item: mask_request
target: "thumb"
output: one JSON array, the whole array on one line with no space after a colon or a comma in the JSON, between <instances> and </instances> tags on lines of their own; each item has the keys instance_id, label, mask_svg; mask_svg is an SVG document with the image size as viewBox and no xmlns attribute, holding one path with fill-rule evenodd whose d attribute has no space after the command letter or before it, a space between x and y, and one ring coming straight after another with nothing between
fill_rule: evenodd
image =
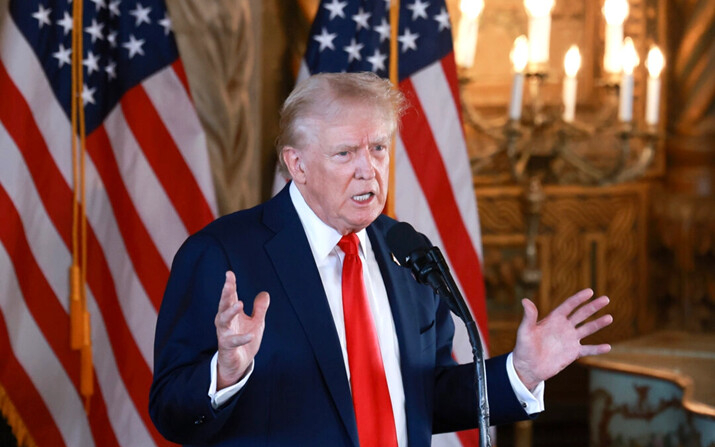
<instances>
[{"instance_id":1,"label":"thumb","mask_svg":"<svg viewBox=\"0 0 715 447\"><path fill-rule=\"evenodd\" d=\"M264 320L270 303L270 295L266 292L260 292L256 297L254 301L253 308L253 318L257 318L262 321Z\"/></svg>"},{"instance_id":2,"label":"thumb","mask_svg":"<svg viewBox=\"0 0 715 447\"><path fill-rule=\"evenodd\" d=\"M536 325L537 320L538 316L538 310L533 302L529 298L524 298L521 302L524 310L524 314L520 326L528 329Z\"/></svg>"}]
</instances>

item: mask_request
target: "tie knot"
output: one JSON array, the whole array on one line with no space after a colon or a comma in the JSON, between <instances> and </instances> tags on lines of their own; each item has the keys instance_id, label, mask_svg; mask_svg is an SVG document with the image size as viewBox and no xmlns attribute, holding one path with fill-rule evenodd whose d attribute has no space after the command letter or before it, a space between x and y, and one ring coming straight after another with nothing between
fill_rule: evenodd
<instances>
[{"instance_id":1,"label":"tie knot","mask_svg":"<svg viewBox=\"0 0 715 447\"><path fill-rule=\"evenodd\" d=\"M338 243L338 245L345 254L356 255L358 254L359 239L355 233L350 233L343 236Z\"/></svg>"}]
</instances>

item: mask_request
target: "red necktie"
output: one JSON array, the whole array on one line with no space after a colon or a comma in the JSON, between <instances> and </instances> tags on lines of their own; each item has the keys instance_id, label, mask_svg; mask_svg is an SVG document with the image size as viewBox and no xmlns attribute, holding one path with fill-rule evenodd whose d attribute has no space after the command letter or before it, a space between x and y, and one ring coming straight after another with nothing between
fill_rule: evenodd
<instances>
[{"instance_id":1,"label":"red necktie","mask_svg":"<svg viewBox=\"0 0 715 447\"><path fill-rule=\"evenodd\" d=\"M359 439L361 447L370 447L397 446L396 432L393 413L377 335L369 305L362 272L362 264L358 254L359 239L354 232L342 237L338 245L345 254L342 275L342 285L343 305L350 378Z\"/></svg>"}]
</instances>

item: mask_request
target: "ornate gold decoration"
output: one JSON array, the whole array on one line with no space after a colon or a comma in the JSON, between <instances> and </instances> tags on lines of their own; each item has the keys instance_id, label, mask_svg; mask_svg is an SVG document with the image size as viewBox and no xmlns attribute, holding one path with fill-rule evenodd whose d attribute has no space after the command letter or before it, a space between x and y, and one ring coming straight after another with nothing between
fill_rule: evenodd
<instances>
[{"instance_id":1,"label":"ornate gold decoration","mask_svg":"<svg viewBox=\"0 0 715 447\"><path fill-rule=\"evenodd\" d=\"M534 298L542 315L548 313L566 298L582 288L591 287L598 294L606 294L612 299L608 310L614 317L614 323L610 327L595 335L587 342L613 342L634 336L649 328L650 324L646 307L648 290L647 277L647 240L648 186L639 182L606 187L544 186L545 199L543 203L541 225L535 240L538 246L538 265L544 275ZM527 241L522 187L476 187L484 249L484 267L492 337L500 345L492 347L493 353L508 351L513 345L514 335L509 333L518 325L521 312L519 300L526 295L525 286L520 279L526 264L524 248Z\"/></svg>"}]
</instances>

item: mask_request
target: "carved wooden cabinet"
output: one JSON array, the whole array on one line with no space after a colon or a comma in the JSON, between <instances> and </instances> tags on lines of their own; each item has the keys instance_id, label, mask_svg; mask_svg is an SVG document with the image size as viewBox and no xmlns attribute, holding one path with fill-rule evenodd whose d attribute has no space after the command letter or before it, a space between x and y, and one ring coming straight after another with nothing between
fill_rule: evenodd
<instances>
[{"instance_id":1,"label":"carved wooden cabinet","mask_svg":"<svg viewBox=\"0 0 715 447\"><path fill-rule=\"evenodd\" d=\"M586 341L593 343L620 341L648 331L652 325L647 306L648 301L647 254L649 185L645 183L631 183L605 187L546 186L537 241L537 257L542 279L534 298L541 315L545 315L566 298L582 288L592 287L597 295L606 294L612 299L607 309L614 317L614 324ZM478 201L484 253L484 268L487 293L491 354L507 352L513 348L515 333L522 316L521 300L524 296L524 288L520 280L525 264L525 233L524 192L520 186L477 186L475 190Z\"/></svg>"}]
</instances>

